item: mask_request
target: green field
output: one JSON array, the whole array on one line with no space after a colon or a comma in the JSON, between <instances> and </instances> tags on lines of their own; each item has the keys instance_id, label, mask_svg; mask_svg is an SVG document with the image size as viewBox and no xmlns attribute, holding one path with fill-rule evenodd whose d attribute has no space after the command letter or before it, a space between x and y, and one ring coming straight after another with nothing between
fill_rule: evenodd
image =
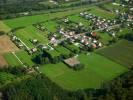
<instances>
[{"instance_id":1,"label":"green field","mask_svg":"<svg viewBox=\"0 0 133 100\"><path fill-rule=\"evenodd\" d=\"M33 66L34 64L35 63L31 60L32 58L32 56L28 55L29 54L25 51L18 51L20 52L16 52L16 54L21 61L25 64L29 66Z\"/></svg>"},{"instance_id":2,"label":"green field","mask_svg":"<svg viewBox=\"0 0 133 100\"><path fill-rule=\"evenodd\" d=\"M6 25L1 21L0 22L0 31L9 32L10 31L10 27L9 27Z\"/></svg>"},{"instance_id":3,"label":"green field","mask_svg":"<svg viewBox=\"0 0 133 100\"><path fill-rule=\"evenodd\" d=\"M41 32L34 27L33 26L29 26L23 29L19 29L21 30L16 31L16 36L18 37L30 48L34 47L34 46L30 40L32 40L37 39L40 43L45 44L49 43L48 42L48 38L47 40L46 34Z\"/></svg>"},{"instance_id":4,"label":"green field","mask_svg":"<svg viewBox=\"0 0 133 100\"><path fill-rule=\"evenodd\" d=\"M97 54L98 53L114 61L123 65L124 66L130 67L133 66L133 42L131 42L126 40L122 40L117 43L109 47L107 47L103 49L97 50Z\"/></svg>"},{"instance_id":5,"label":"green field","mask_svg":"<svg viewBox=\"0 0 133 100\"><path fill-rule=\"evenodd\" d=\"M79 16L79 14L75 14L75 15L68 16L68 19L73 22L77 23L81 23L80 22L85 26L87 27L90 26L90 22L87 20Z\"/></svg>"},{"instance_id":6,"label":"green field","mask_svg":"<svg viewBox=\"0 0 133 100\"><path fill-rule=\"evenodd\" d=\"M12 28L20 27L24 26L28 26L36 23L41 22L48 20L57 18L61 18L72 14L80 13L82 11L88 10L89 8L90 7L85 7L81 9L68 10L63 12L61 12L51 13L38 15L28 16L17 18L5 20L4 21L5 24Z\"/></svg>"},{"instance_id":7,"label":"green field","mask_svg":"<svg viewBox=\"0 0 133 100\"><path fill-rule=\"evenodd\" d=\"M15 56L11 53L8 53L4 54L4 57L7 62L9 65L10 66L20 66L21 64Z\"/></svg>"},{"instance_id":8,"label":"green field","mask_svg":"<svg viewBox=\"0 0 133 100\"><path fill-rule=\"evenodd\" d=\"M90 11L88 11L88 12L100 17L102 17L108 19L114 19L116 16L114 13L103 10L97 7L92 7Z\"/></svg>"},{"instance_id":9,"label":"green field","mask_svg":"<svg viewBox=\"0 0 133 100\"><path fill-rule=\"evenodd\" d=\"M102 6L105 7L107 9L112 11L119 10L122 12L126 9L125 8L119 5L113 5L112 3L108 3L110 4L106 4Z\"/></svg>"},{"instance_id":10,"label":"green field","mask_svg":"<svg viewBox=\"0 0 133 100\"><path fill-rule=\"evenodd\" d=\"M112 38L108 33L104 32L98 32L99 37L100 35L100 40L104 45L105 43L105 45L109 43L110 40L112 40Z\"/></svg>"},{"instance_id":11,"label":"green field","mask_svg":"<svg viewBox=\"0 0 133 100\"><path fill-rule=\"evenodd\" d=\"M46 31L52 32L56 32L57 30L58 23L57 25L56 21L50 20L51 21L47 21L41 24L42 25L48 30Z\"/></svg>"},{"instance_id":12,"label":"green field","mask_svg":"<svg viewBox=\"0 0 133 100\"><path fill-rule=\"evenodd\" d=\"M58 46L54 48L59 52L64 55L68 55L72 52L70 51L66 48L62 46Z\"/></svg>"},{"instance_id":13,"label":"green field","mask_svg":"<svg viewBox=\"0 0 133 100\"><path fill-rule=\"evenodd\" d=\"M46 75L53 81L55 82L62 87L69 90L74 90L88 88L100 88L101 85L106 82L110 80L111 80L117 76L118 76L128 70L124 67L116 63L109 60L102 56L92 53L92 54L88 56L84 54L79 55L79 57L78 57L81 62L81 63L85 64L85 68L79 71L75 71L69 68L64 63L52 64L45 65L40 67L40 71Z\"/></svg>"},{"instance_id":14,"label":"green field","mask_svg":"<svg viewBox=\"0 0 133 100\"><path fill-rule=\"evenodd\" d=\"M0 88L1 86L2 85L8 83L15 79L17 77L15 75L5 72L0 72Z\"/></svg>"}]
</instances>

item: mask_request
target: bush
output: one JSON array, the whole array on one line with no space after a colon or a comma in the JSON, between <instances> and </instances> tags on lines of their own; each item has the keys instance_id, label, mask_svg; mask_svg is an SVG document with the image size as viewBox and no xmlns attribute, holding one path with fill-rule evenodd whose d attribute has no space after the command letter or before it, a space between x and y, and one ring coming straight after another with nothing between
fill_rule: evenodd
<instances>
[{"instance_id":1,"label":"bush","mask_svg":"<svg viewBox=\"0 0 133 100\"><path fill-rule=\"evenodd\" d=\"M0 36L5 34L5 32L4 31L0 31Z\"/></svg>"},{"instance_id":2,"label":"bush","mask_svg":"<svg viewBox=\"0 0 133 100\"><path fill-rule=\"evenodd\" d=\"M84 64L77 64L79 65L75 65L73 69L76 70L74 71L80 70L84 68Z\"/></svg>"}]
</instances>

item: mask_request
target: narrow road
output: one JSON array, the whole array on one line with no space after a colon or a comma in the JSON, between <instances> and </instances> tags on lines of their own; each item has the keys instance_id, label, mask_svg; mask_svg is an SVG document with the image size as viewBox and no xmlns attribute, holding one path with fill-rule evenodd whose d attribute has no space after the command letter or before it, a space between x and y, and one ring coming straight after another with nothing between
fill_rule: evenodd
<instances>
[{"instance_id":1,"label":"narrow road","mask_svg":"<svg viewBox=\"0 0 133 100\"><path fill-rule=\"evenodd\" d=\"M19 59L15 53L16 52L12 52L12 53L22 65L24 65L23 62Z\"/></svg>"}]
</instances>

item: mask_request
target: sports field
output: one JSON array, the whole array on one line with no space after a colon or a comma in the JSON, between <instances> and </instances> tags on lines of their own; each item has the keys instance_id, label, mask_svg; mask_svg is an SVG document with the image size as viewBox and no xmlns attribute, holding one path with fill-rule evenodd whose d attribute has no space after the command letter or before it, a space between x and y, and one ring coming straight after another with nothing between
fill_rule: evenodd
<instances>
[{"instance_id":1,"label":"sports field","mask_svg":"<svg viewBox=\"0 0 133 100\"><path fill-rule=\"evenodd\" d=\"M133 42L131 42L126 40L122 40L117 43L109 47L107 47L103 49L97 50L97 53L102 55L120 64L126 67L129 67L130 69L130 66L133 66Z\"/></svg>"},{"instance_id":2,"label":"sports field","mask_svg":"<svg viewBox=\"0 0 133 100\"><path fill-rule=\"evenodd\" d=\"M40 71L46 75L53 81L55 82L62 87L69 90L74 90L86 88L100 88L101 85L106 82L118 76L128 70L124 67L116 63L109 60L102 56L93 53L89 55L82 54L78 57L81 62L81 63L85 64L85 68L79 71L75 71L69 68L63 63L53 64L45 65L40 67Z\"/></svg>"}]
</instances>

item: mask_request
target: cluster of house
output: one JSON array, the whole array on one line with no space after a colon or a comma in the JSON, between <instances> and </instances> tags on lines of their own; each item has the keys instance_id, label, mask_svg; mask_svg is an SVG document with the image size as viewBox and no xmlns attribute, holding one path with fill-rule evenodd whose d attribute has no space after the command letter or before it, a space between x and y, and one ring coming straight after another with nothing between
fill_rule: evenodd
<instances>
[{"instance_id":1,"label":"cluster of house","mask_svg":"<svg viewBox=\"0 0 133 100\"><path fill-rule=\"evenodd\" d=\"M11 39L19 48L23 48L24 46L21 42L19 38L17 36L13 35L11 38Z\"/></svg>"},{"instance_id":2,"label":"cluster of house","mask_svg":"<svg viewBox=\"0 0 133 100\"><path fill-rule=\"evenodd\" d=\"M46 28L42 25L40 24L35 24L34 26L39 30L44 32Z\"/></svg>"},{"instance_id":3,"label":"cluster of house","mask_svg":"<svg viewBox=\"0 0 133 100\"><path fill-rule=\"evenodd\" d=\"M63 35L64 40L69 40L71 43L76 44L74 43L78 44L77 43L81 46L80 47L86 46L91 47L92 46L94 48L102 47L102 43L100 42L96 39L97 35L97 33L96 32L92 32L85 34L87 33L84 33L76 34L75 31L65 31L62 27L59 32L59 33Z\"/></svg>"},{"instance_id":4,"label":"cluster of house","mask_svg":"<svg viewBox=\"0 0 133 100\"><path fill-rule=\"evenodd\" d=\"M20 48L26 48L26 50L27 50L29 54L31 54L37 51L37 48L36 47L32 48L27 47L27 45L25 45L21 39L14 35L13 36L12 34L11 39L16 45L17 46ZM30 42L35 43L39 42L38 41L37 39L34 39Z\"/></svg>"},{"instance_id":5,"label":"cluster of house","mask_svg":"<svg viewBox=\"0 0 133 100\"><path fill-rule=\"evenodd\" d=\"M118 23L117 22L116 20L111 20L103 18L96 16L93 14L86 12L82 12L81 11L80 16L88 20L91 20L92 24L93 25L95 29L100 29L107 30L108 32L109 27L114 25Z\"/></svg>"}]
</instances>

